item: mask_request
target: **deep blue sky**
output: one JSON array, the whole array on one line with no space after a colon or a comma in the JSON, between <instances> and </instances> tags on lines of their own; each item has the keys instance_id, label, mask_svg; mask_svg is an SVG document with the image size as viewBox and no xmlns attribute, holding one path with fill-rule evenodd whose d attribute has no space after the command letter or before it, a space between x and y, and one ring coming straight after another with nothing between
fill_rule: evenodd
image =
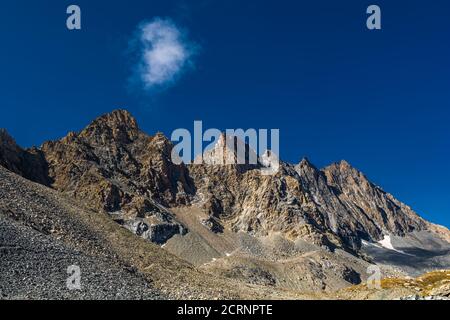
<instances>
[{"instance_id":1,"label":"deep blue sky","mask_svg":"<svg viewBox=\"0 0 450 320\"><path fill-rule=\"evenodd\" d=\"M141 127L150 134L160 130L168 135L176 128L192 128L194 120L203 120L205 126L217 128L281 128L281 158L296 163L306 154L319 168L344 158L364 172L373 181L432 221L450 226L450 131L449 127L450 109L450 4L448 0L419 1L413 0L378 1L353 0L295 1L209 1L129 0L125 1L43 0L38 1L2 0L0 6L0 34L2 43L0 53L0 127L5 127L22 146L40 145L43 141L62 137L70 130L80 130L98 115L119 108L127 108L137 117ZM130 60L126 53L129 41L138 23L157 17L169 17L189 32L189 37L202 47L195 61L195 69L184 75L176 85L164 92L149 96L127 88L127 80L130 75ZM78 4L82 10L82 31L71 32L66 29L66 9L69 4ZM372 3L382 7L383 31L366 30L366 9Z\"/></svg>"}]
</instances>

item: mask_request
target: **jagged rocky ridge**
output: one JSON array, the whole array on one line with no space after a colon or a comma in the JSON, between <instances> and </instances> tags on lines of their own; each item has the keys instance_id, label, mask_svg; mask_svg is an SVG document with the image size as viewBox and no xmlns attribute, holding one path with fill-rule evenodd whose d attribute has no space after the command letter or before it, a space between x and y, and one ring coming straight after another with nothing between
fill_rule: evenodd
<instances>
[{"instance_id":1,"label":"jagged rocky ridge","mask_svg":"<svg viewBox=\"0 0 450 320\"><path fill-rule=\"evenodd\" d=\"M0 165L29 179L53 188L81 201L94 210L108 212L114 220L136 233L154 242L162 244L176 234L185 234L189 230L173 216L169 208L196 205L204 209L211 216L203 223L216 233L225 228L262 236L278 231L291 240L303 239L331 249L338 247L357 252L361 246L361 240L378 241L388 234L403 235L413 231L429 230L435 231L436 227L419 217L413 210L370 182L363 174L344 161L319 170L305 158L297 165L281 162L278 174L271 176L260 175L259 165L214 165L217 154L228 156L234 150L216 150L227 147L227 143L217 143L216 148L204 154L207 163L199 165L174 165L171 160L172 143L160 133L150 137L140 130L135 119L125 110L116 110L97 119L79 133L71 132L61 140L46 142L39 148L22 150L5 131L0 131ZM448 230L441 230L441 235L448 236Z\"/></svg>"},{"instance_id":2,"label":"jagged rocky ridge","mask_svg":"<svg viewBox=\"0 0 450 320\"><path fill-rule=\"evenodd\" d=\"M318 169L305 158L297 166L281 162L280 169L276 175L270 176L261 175L257 166L251 167L247 165L222 165L218 166L198 165L189 166L190 173L195 182L198 197L197 201L213 216L220 219L235 231L242 231L263 237L273 232L282 232L288 239L295 240L299 238L330 247L342 247L352 250L358 250L362 240L377 241L387 234L404 235L410 232L428 229L430 225L416 214L413 210L370 182L364 175L344 161L330 165L322 170ZM221 162L213 159L216 154L225 157L229 157L230 150L211 150L204 155L209 163ZM227 144L219 141L216 148L226 148Z\"/></svg>"}]
</instances>

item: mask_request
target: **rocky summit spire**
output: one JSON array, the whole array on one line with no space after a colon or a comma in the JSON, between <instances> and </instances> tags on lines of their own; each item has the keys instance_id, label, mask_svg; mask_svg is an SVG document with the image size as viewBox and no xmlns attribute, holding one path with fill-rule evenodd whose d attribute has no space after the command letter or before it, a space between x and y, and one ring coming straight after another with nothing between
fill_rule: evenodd
<instances>
[{"instance_id":1,"label":"rocky summit spire","mask_svg":"<svg viewBox=\"0 0 450 320\"><path fill-rule=\"evenodd\" d=\"M136 120L127 110L116 110L112 112L101 116L96 119L80 133L80 137L88 139L92 142L99 143L113 142L125 144L135 140L139 133L138 125Z\"/></svg>"},{"instance_id":2,"label":"rocky summit spire","mask_svg":"<svg viewBox=\"0 0 450 320\"><path fill-rule=\"evenodd\" d=\"M236 136L232 136L222 133L213 148L204 152L201 159L198 155L194 162L195 163L203 163L207 165L223 166L221 165L237 167L241 169L250 169L258 166L258 157L256 151L252 149L249 145Z\"/></svg>"}]
</instances>

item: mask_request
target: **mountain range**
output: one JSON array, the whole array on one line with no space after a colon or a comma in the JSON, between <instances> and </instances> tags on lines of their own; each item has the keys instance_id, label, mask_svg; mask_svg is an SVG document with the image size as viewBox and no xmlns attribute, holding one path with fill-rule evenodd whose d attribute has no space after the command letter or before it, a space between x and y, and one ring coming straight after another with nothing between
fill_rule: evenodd
<instances>
[{"instance_id":1,"label":"mountain range","mask_svg":"<svg viewBox=\"0 0 450 320\"><path fill-rule=\"evenodd\" d=\"M225 141L230 138L223 134L214 148L203 153L203 164L174 164L171 160L173 143L160 133L151 136L141 131L135 118L126 110L115 110L96 119L80 132L70 132L62 139L43 143L41 147L21 148L5 130L0 130L0 249L0 294L7 298L27 297L32 298L193 298L308 298L339 297L337 293L353 285L363 284L371 274L366 270L375 264L380 268L383 278L418 276L426 272L450 268L450 232L447 228L433 224L422 218L408 206L370 181L364 174L344 160L319 169L305 158L297 164L282 162L276 175L261 175L259 165L237 164L218 165L217 157L227 157L234 152ZM43 266L52 271L57 279L67 277L62 261L78 260L87 269L85 273L90 279L87 291L68 293L58 281L46 279L42 275ZM31 281L21 285L21 277L10 270L12 265L18 265ZM405 296L412 292L405 289L395 291L390 290L392 297ZM97 296L98 288L109 285L104 296ZM23 265L26 259L36 261L30 269ZM53 255L62 256L56 265ZM43 290L44 283L52 283L47 290Z\"/></svg>"}]
</instances>

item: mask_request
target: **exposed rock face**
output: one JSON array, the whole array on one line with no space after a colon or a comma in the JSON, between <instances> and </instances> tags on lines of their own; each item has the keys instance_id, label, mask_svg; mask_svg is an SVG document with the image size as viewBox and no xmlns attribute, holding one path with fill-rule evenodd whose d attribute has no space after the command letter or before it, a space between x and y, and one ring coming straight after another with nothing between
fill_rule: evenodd
<instances>
[{"instance_id":1,"label":"exposed rock face","mask_svg":"<svg viewBox=\"0 0 450 320\"><path fill-rule=\"evenodd\" d=\"M152 242L159 244L164 244L168 240L175 234L185 235L188 231L181 225L168 222L162 222L155 224L149 224L146 220L137 218L138 219L131 219L126 222L126 228L128 229L137 235L142 237Z\"/></svg>"},{"instance_id":2,"label":"exposed rock face","mask_svg":"<svg viewBox=\"0 0 450 320\"><path fill-rule=\"evenodd\" d=\"M409 232L427 229L427 223L423 220L408 207L368 181L366 177L344 161L338 164L334 164L321 171L304 158L297 166L281 163L279 172L273 176L261 176L257 166L252 167L235 165L193 165L189 168L198 189L198 200L211 215L220 217L228 223L233 230L259 235L267 235L273 232L282 232L290 239L303 238L319 245L345 247L352 250L359 250L362 239L375 242L383 238L384 234L404 235ZM229 158L230 151L207 151L206 158L225 155ZM222 148L223 144L218 143L218 148ZM215 164L217 160L208 162Z\"/></svg>"},{"instance_id":3,"label":"exposed rock face","mask_svg":"<svg viewBox=\"0 0 450 320\"><path fill-rule=\"evenodd\" d=\"M161 227L148 225L149 231L153 230L150 237L158 242L184 229L169 216L163 217L159 205L165 206L186 204L195 190L184 165L174 165L170 159L172 144L161 133L151 137L140 131L135 120L127 111L119 110L100 117L79 133L71 133L60 141L46 142L42 147L42 151L48 163L50 176L53 181L52 187L83 201L93 209L122 215L121 219L152 218L155 225L162 223Z\"/></svg>"},{"instance_id":4,"label":"exposed rock face","mask_svg":"<svg viewBox=\"0 0 450 320\"><path fill-rule=\"evenodd\" d=\"M376 242L388 234L403 235L411 231L430 230L448 238L448 230L427 223L409 208L373 184L361 173L344 161L319 170L306 159L296 165L280 162L280 168L275 175L261 175L262 161L247 163L257 155L247 146L233 137L222 136L214 148L204 153L202 164L184 165L175 165L171 160L172 143L160 133L150 137L140 130L135 119L125 110L116 110L97 119L79 133L70 133L60 141L46 142L40 149L22 150L4 131L0 132L0 164L13 171L32 180L51 186L85 203L93 209L110 213L113 218L134 232L157 243L162 243L175 234L184 234L187 230L175 218L167 208L188 205L199 205L211 216L202 223L213 232L219 232L224 228L260 236L278 232L291 240L302 239L331 249L339 247L354 251L360 250L361 239ZM245 152L243 156L236 153L236 146L241 146ZM241 165L238 160L246 160Z\"/></svg>"},{"instance_id":5,"label":"exposed rock face","mask_svg":"<svg viewBox=\"0 0 450 320\"><path fill-rule=\"evenodd\" d=\"M50 180L48 176L47 168L47 164L41 151L36 148L32 148L27 150L24 150L17 145L15 141L4 129L0 129L0 165L30 180L46 185L50 184Z\"/></svg>"},{"instance_id":6,"label":"exposed rock face","mask_svg":"<svg viewBox=\"0 0 450 320\"><path fill-rule=\"evenodd\" d=\"M303 160L296 168L303 186L309 193L314 204L325 217L329 228L352 246L356 244L362 239L370 241L377 241L383 238L383 234L403 235L408 232L425 229L425 222L408 207L374 185L360 172L352 167L345 161L330 166L318 171L308 160Z\"/></svg>"},{"instance_id":7,"label":"exposed rock face","mask_svg":"<svg viewBox=\"0 0 450 320\"><path fill-rule=\"evenodd\" d=\"M127 111L118 110L97 119L80 133L71 133L61 140L43 144L42 149L49 164L49 174L54 180L53 186L59 190L68 192L81 199L85 199L96 208L110 212L116 211L127 205L133 204L139 207L140 203L132 203L136 196L155 200L164 205L186 204L195 190L184 165L173 165L170 158L172 143L161 134L150 137L139 130L135 120Z\"/></svg>"},{"instance_id":8,"label":"exposed rock face","mask_svg":"<svg viewBox=\"0 0 450 320\"><path fill-rule=\"evenodd\" d=\"M354 226L353 230L357 233L370 238L378 240L385 234L390 233L402 236L410 232L422 230L426 228L426 223L409 207L397 200L392 196L373 184L360 172L349 165L345 160L341 162L330 166L323 170L327 180L328 185L335 190L337 196L341 203L345 204L349 213L359 224Z\"/></svg>"},{"instance_id":9,"label":"exposed rock face","mask_svg":"<svg viewBox=\"0 0 450 320\"><path fill-rule=\"evenodd\" d=\"M210 216L209 218L205 219L203 219L200 221L202 225L206 227L208 230L212 232L217 233L223 232L223 226L219 223L215 217Z\"/></svg>"},{"instance_id":10,"label":"exposed rock face","mask_svg":"<svg viewBox=\"0 0 450 320\"><path fill-rule=\"evenodd\" d=\"M138 238L112 221L107 214L89 210L78 201L63 195L57 191L30 181L0 166L0 299L113 299L222 299L258 299L284 297L284 293L279 291L249 288L229 279L223 279L197 271L192 266L150 242ZM70 265L80 266L82 290L68 290L66 283L69 275L67 271ZM284 299L294 298L287 295Z\"/></svg>"},{"instance_id":11,"label":"exposed rock face","mask_svg":"<svg viewBox=\"0 0 450 320\"><path fill-rule=\"evenodd\" d=\"M220 218L235 231L243 231L254 235L263 236L273 232L283 232L289 239L303 238L319 244L328 245L331 239L339 243L338 239L328 230L324 218L308 199L308 194L302 187L297 174L291 165L283 164L280 171L275 176L263 176L258 169L243 170L234 166L200 166L194 165L190 167L190 171L196 183L198 189L199 201L212 215Z\"/></svg>"}]
</instances>

